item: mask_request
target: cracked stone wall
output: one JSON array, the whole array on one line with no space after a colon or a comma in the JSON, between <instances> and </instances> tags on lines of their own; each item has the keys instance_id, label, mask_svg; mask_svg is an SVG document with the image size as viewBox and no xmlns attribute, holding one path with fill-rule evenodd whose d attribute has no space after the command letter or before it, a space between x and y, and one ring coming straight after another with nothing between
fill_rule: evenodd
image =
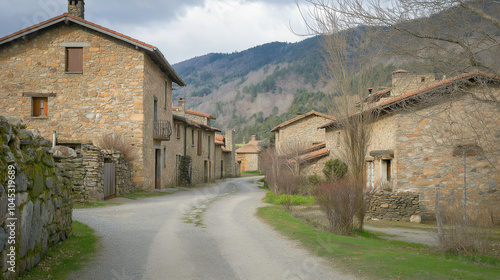
<instances>
[{"instance_id":1,"label":"cracked stone wall","mask_svg":"<svg viewBox=\"0 0 500 280\"><path fill-rule=\"evenodd\" d=\"M7 117L0 116L0 250L1 254L0 269L0 279L15 279L16 275L37 265L47 253L48 249L71 235L72 225L72 207L71 192L73 175L64 170L57 168L51 151L51 142L41 137L38 133L26 129L26 125L17 117ZM10 186L15 186L15 194L14 204L9 205L9 198L14 192L9 192ZM12 252L16 253L14 266L6 262L11 259ZM15 174L9 174L8 170L15 167ZM15 179L10 181L9 176L14 175ZM8 269L13 266L14 273Z\"/></svg>"}]
</instances>

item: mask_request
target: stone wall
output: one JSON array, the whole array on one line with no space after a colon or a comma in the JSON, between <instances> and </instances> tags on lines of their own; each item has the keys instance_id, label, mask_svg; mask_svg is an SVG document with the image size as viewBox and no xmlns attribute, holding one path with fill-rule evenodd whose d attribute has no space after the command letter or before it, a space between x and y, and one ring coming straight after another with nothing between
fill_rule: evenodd
<instances>
[{"instance_id":1,"label":"stone wall","mask_svg":"<svg viewBox=\"0 0 500 280\"><path fill-rule=\"evenodd\" d=\"M120 152L112 150L101 150L99 147L91 145L82 145L81 150L77 151L67 147L61 146L57 146L53 148L53 156L59 169L64 170L64 174L73 177L72 200L77 203L86 203L90 201L99 201L105 199L104 190L104 162L115 162L115 177L116 195L127 194L131 192L133 188L132 166L126 162L123 156Z\"/></svg>"},{"instance_id":2,"label":"stone wall","mask_svg":"<svg viewBox=\"0 0 500 280\"><path fill-rule=\"evenodd\" d=\"M420 222L420 218L419 195L414 193L406 192L397 193L382 191L376 191L370 198L370 204L366 213L366 219L388 220L393 221L405 221Z\"/></svg>"},{"instance_id":3,"label":"stone wall","mask_svg":"<svg viewBox=\"0 0 500 280\"><path fill-rule=\"evenodd\" d=\"M311 115L284 127L280 128L275 134L276 148L280 151L283 149L285 153L287 148L287 143L292 143L288 145L292 145L302 144L306 147L310 147L313 143L326 142L325 129L319 129L317 128L328 123L333 120L319 116L315 115Z\"/></svg>"},{"instance_id":4,"label":"stone wall","mask_svg":"<svg viewBox=\"0 0 500 280\"><path fill-rule=\"evenodd\" d=\"M0 117L0 239L1 259L0 266L1 270L0 279L15 279L16 275L37 265L47 253L48 249L71 235L72 223L72 207L71 194L73 174L66 170L57 168L51 152L51 142L43 138L37 133L26 129L26 125L17 117ZM13 197L15 202L10 201Z\"/></svg>"}]
</instances>

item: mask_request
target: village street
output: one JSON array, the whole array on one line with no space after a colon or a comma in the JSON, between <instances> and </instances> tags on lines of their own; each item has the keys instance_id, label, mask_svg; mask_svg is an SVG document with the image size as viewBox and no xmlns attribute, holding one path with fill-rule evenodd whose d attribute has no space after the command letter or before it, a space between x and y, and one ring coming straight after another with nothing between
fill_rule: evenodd
<instances>
[{"instance_id":1,"label":"village street","mask_svg":"<svg viewBox=\"0 0 500 280\"><path fill-rule=\"evenodd\" d=\"M92 227L101 238L98 255L87 267L71 276L70 279L115 279L119 280L132 279L355 279L337 271L321 259L315 256L294 242L287 240L255 216L256 208L265 205L261 201L265 191L258 188L255 183L258 177L228 179L206 187L179 191L170 195L129 201L119 206L91 209L75 209L73 215L74 219Z\"/></svg>"}]
</instances>

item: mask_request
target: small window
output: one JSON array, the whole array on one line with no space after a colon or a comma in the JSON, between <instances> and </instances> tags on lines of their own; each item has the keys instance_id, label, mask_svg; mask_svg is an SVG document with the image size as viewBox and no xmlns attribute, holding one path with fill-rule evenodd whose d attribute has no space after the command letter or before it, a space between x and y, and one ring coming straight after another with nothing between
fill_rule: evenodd
<instances>
[{"instance_id":1,"label":"small window","mask_svg":"<svg viewBox=\"0 0 500 280\"><path fill-rule=\"evenodd\" d=\"M47 117L48 115L48 98L46 97L33 97L32 102L33 106L32 111L32 116L35 117Z\"/></svg>"},{"instance_id":2,"label":"small window","mask_svg":"<svg viewBox=\"0 0 500 280\"><path fill-rule=\"evenodd\" d=\"M66 48L66 72L69 73L82 73L83 71L83 48L81 47L71 47Z\"/></svg>"},{"instance_id":3,"label":"small window","mask_svg":"<svg viewBox=\"0 0 500 280\"><path fill-rule=\"evenodd\" d=\"M198 155L202 155L202 133L201 129L198 129L198 142L197 153Z\"/></svg>"},{"instance_id":4,"label":"small window","mask_svg":"<svg viewBox=\"0 0 500 280\"><path fill-rule=\"evenodd\" d=\"M425 82L425 77L421 77L421 81L422 83Z\"/></svg>"},{"instance_id":5,"label":"small window","mask_svg":"<svg viewBox=\"0 0 500 280\"><path fill-rule=\"evenodd\" d=\"M384 181L388 181L387 182L391 181L391 175L392 173L391 160L389 159L385 160L382 160L382 174Z\"/></svg>"},{"instance_id":6,"label":"small window","mask_svg":"<svg viewBox=\"0 0 500 280\"><path fill-rule=\"evenodd\" d=\"M168 99L168 83L166 80L164 83L164 109L167 109Z\"/></svg>"},{"instance_id":7,"label":"small window","mask_svg":"<svg viewBox=\"0 0 500 280\"><path fill-rule=\"evenodd\" d=\"M191 144L194 148L195 144L195 132L194 127L191 131L192 137L191 136L192 142Z\"/></svg>"},{"instance_id":8,"label":"small window","mask_svg":"<svg viewBox=\"0 0 500 280\"><path fill-rule=\"evenodd\" d=\"M166 162L167 156L166 151L166 147L164 147L163 150L163 156L164 154L163 158L163 162L164 166L166 166Z\"/></svg>"},{"instance_id":9,"label":"small window","mask_svg":"<svg viewBox=\"0 0 500 280\"><path fill-rule=\"evenodd\" d=\"M175 124L176 133L177 139L180 139L181 137L181 128L179 124Z\"/></svg>"}]
</instances>

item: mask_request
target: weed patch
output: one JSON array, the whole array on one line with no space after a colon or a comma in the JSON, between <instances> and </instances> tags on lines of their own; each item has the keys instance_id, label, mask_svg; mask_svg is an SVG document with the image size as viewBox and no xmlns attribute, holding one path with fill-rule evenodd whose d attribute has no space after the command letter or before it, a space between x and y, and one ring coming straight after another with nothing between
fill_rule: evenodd
<instances>
[{"instance_id":1,"label":"weed patch","mask_svg":"<svg viewBox=\"0 0 500 280\"><path fill-rule=\"evenodd\" d=\"M268 193L267 191L265 198L264 197L264 202L272 204L280 205L284 205L288 203L290 203L290 205L310 205L314 204L315 200L314 197L306 197L298 195L291 195L283 194L278 196L274 192L270 191Z\"/></svg>"}]
</instances>

